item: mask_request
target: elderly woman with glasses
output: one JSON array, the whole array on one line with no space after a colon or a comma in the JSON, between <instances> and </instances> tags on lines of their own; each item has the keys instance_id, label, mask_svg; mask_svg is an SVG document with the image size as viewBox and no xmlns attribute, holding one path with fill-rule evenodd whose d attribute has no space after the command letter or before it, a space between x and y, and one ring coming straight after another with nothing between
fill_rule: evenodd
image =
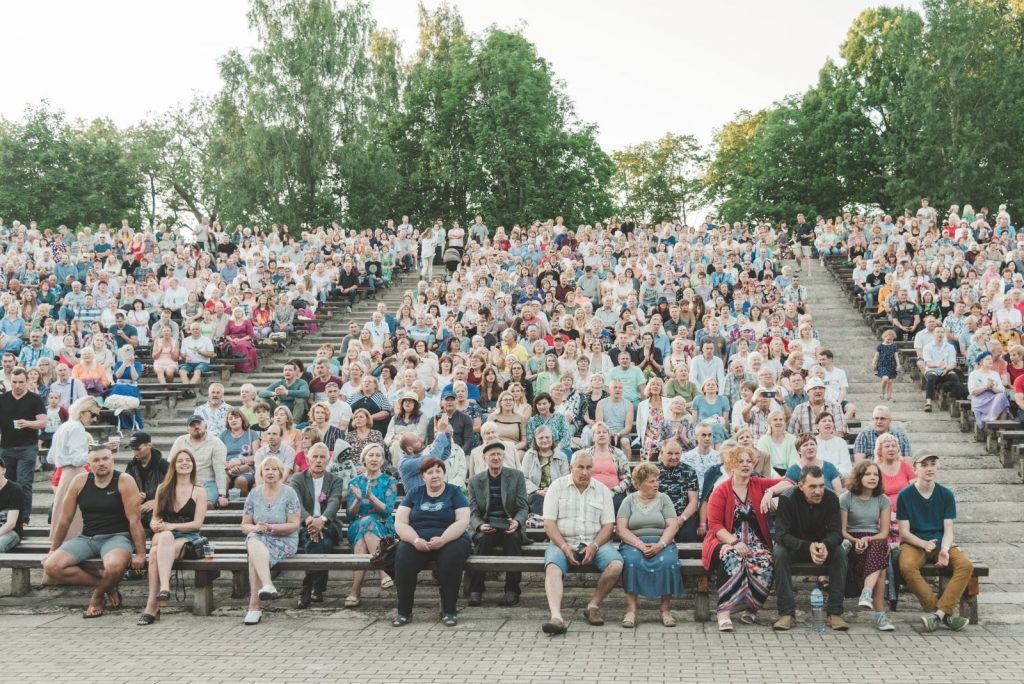
<instances>
[{"instance_id":1,"label":"elderly woman with glasses","mask_svg":"<svg viewBox=\"0 0 1024 684\"><path fill-rule=\"evenodd\" d=\"M97 399L86 395L74 402L69 409L69 419L55 431L47 459L59 473L59 482L54 496L53 511L60 511L71 483L75 476L85 471L85 466L88 460L89 438L86 427L93 425L99 416L101 409ZM82 528L81 512L77 511L68 528L65 539L53 541L61 543L78 535Z\"/></svg>"}]
</instances>

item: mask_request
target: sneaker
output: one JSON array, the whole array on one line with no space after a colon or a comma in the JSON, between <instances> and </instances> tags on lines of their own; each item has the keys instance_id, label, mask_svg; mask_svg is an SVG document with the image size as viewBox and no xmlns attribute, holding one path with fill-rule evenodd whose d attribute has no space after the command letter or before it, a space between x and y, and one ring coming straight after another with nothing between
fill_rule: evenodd
<instances>
[{"instance_id":1,"label":"sneaker","mask_svg":"<svg viewBox=\"0 0 1024 684\"><path fill-rule=\"evenodd\" d=\"M922 631L927 633L934 632L938 627L940 623L939 617L934 612L921 616L922 626Z\"/></svg>"},{"instance_id":2,"label":"sneaker","mask_svg":"<svg viewBox=\"0 0 1024 684\"><path fill-rule=\"evenodd\" d=\"M869 610L873 608L873 593L871 589L864 589L862 592L858 601L858 606Z\"/></svg>"},{"instance_id":3,"label":"sneaker","mask_svg":"<svg viewBox=\"0 0 1024 684\"><path fill-rule=\"evenodd\" d=\"M895 627L889 620L886 612L880 612L875 615L874 619L877 629L880 631L895 631Z\"/></svg>"},{"instance_id":4,"label":"sneaker","mask_svg":"<svg viewBox=\"0 0 1024 684\"><path fill-rule=\"evenodd\" d=\"M931 401L927 401L924 407L924 412L931 412L932 410L932 403Z\"/></svg>"},{"instance_id":5,"label":"sneaker","mask_svg":"<svg viewBox=\"0 0 1024 684\"><path fill-rule=\"evenodd\" d=\"M946 615L943 620L943 624L952 631L958 632L964 630L970 622L966 617Z\"/></svg>"}]
</instances>

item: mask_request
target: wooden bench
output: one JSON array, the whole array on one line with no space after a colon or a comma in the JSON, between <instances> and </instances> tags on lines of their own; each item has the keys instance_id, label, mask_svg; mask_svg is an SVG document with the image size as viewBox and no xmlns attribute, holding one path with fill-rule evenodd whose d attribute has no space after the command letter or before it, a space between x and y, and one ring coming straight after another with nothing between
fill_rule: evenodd
<instances>
[{"instance_id":1,"label":"wooden bench","mask_svg":"<svg viewBox=\"0 0 1024 684\"><path fill-rule=\"evenodd\" d=\"M248 579L248 561L244 553L218 554L213 560L179 560L175 562L175 569L195 572L192 614L199 616L209 616L214 609L213 582L224 572L233 572L233 598L241 598L247 595L240 578ZM713 574L704 571L697 544L679 545L681 575L691 580L694 603L694 620L705 623L711 616L711 587L715 586ZM346 571L371 570L370 555L337 552L336 554L299 555L280 561L274 568L275 572ZM520 556L470 556L465 566L467 571L544 573L543 548ZM0 553L0 567L12 570L12 596L26 596L30 590L30 571L40 567L44 555L39 553ZM981 592L977 578L990 575L988 566L975 563L972 579L960 600L960 612L974 624L978 622L977 594ZM950 575L950 569L929 565L922 568L922 576L939 578L941 588ZM793 566L793 576L817 576L822 569L808 562ZM592 566L570 566L570 573L593 573L597 570ZM102 570L102 563L97 559L81 564L88 570Z\"/></svg>"}]
</instances>

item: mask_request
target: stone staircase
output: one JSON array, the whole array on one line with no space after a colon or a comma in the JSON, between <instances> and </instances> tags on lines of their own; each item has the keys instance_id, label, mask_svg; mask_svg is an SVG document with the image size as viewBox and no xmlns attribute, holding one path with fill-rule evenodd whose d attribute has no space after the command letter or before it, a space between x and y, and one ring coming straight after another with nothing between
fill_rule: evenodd
<instances>
[{"instance_id":1,"label":"stone staircase","mask_svg":"<svg viewBox=\"0 0 1024 684\"><path fill-rule=\"evenodd\" d=\"M225 400L232 405L239 405L239 390L244 383L251 383L260 389L281 378L281 365L290 358L298 359L308 366L314 357L316 351L324 342L331 342L338 348L342 339L347 333L348 321L355 320L361 324L369 319L378 302L385 302L391 312L397 309L406 290L415 286L418 279L410 275L402 277L398 275L392 287L378 294L376 300L366 298L354 306L350 315L343 304L331 302L324 306L318 322L319 332L290 342L286 350L270 353L263 351L259 368L251 373L232 373L230 380L225 383ZM200 391L195 399L179 399L173 409L162 405L155 418L145 420L145 429L153 438L154 446L167 456L174 440L185 432L186 421L196 407L206 401L205 393ZM33 494L33 511L31 526L42 526L52 502L51 472L36 473ZM116 456L116 468L123 470L131 457L131 451L124 446ZM125 432L123 438L125 443L130 433ZM212 377L209 382L218 381Z\"/></svg>"},{"instance_id":2,"label":"stone staircase","mask_svg":"<svg viewBox=\"0 0 1024 684\"><path fill-rule=\"evenodd\" d=\"M815 263L811 275L803 274L804 284L808 286L810 309L823 346L835 352L836 366L845 370L850 383L848 399L856 404L860 418L869 419L873 408L881 403L890 406L895 420L904 424L914 450L928 450L940 456L939 481L955 490L958 501L958 517L955 527L956 540L971 558L990 565L991 577L981 579L983 586L980 598L982 621L989 623L1024 623L1024 579L1020 570L1024 560L1024 489L1015 470L1003 468L998 458L986 452L984 444L976 442L972 434L960 432L958 423L943 411L923 412L924 394L906 373L897 379L893 402L879 400L879 382L871 369L871 363L878 340L857 310L850 303L840 286L825 269ZM907 603L915 604L913 597L904 592Z\"/></svg>"}]
</instances>

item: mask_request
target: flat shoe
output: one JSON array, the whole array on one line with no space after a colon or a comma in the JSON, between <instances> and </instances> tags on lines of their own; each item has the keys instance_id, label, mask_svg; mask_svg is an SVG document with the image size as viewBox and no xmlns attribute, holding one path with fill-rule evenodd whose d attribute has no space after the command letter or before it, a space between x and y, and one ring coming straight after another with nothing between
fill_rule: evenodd
<instances>
[{"instance_id":1,"label":"flat shoe","mask_svg":"<svg viewBox=\"0 0 1024 684\"><path fill-rule=\"evenodd\" d=\"M391 625L394 627L401 627L406 625L411 621L411 617L400 615L398 615L392 620Z\"/></svg>"},{"instance_id":2,"label":"flat shoe","mask_svg":"<svg viewBox=\"0 0 1024 684\"><path fill-rule=\"evenodd\" d=\"M458 622L457 614L448 614L443 617L443 622L446 626L451 627L457 626Z\"/></svg>"},{"instance_id":3,"label":"flat shoe","mask_svg":"<svg viewBox=\"0 0 1024 684\"><path fill-rule=\"evenodd\" d=\"M82 612L82 617L85 619L92 619L102 617L104 614L103 608L97 609L89 607Z\"/></svg>"},{"instance_id":4,"label":"flat shoe","mask_svg":"<svg viewBox=\"0 0 1024 684\"><path fill-rule=\"evenodd\" d=\"M160 611L158 610L155 615L147 613L142 613L139 617L137 622L137 626L147 626L152 625L155 621L159 621L160 617Z\"/></svg>"},{"instance_id":5,"label":"flat shoe","mask_svg":"<svg viewBox=\"0 0 1024 684\"><path fill-rule=\"evenodd\" d=\"M662 623L664 627L675 627L677 624L676 620L673 615L670 611L666 611L661 613L661 617Z\"/></svg>"},{"instance_id":6,"label":"flat shoe","mask_svg":"<svg viewBox=\"0 0 1024 684\"><path fill-rule=\"evenodd\" d=\"M266 585L260 589L258 596L260 600L274 600L279 597L279 593L273 585Z\"/></svg>"},{"instance_id":7,"label":"flat shoe","mask_svg":"<svg viewBox=\"0 0 1024 684\"><path fill-rule=\"evenodd\" d=\"M381 588L386 590L392 588L394 584L392 579L386 575L381 581Z\"/></svg>"},{"instance_id":8,"label":"flat shoe","mask_svg":"<svg viewBox=\"0 0 1024 684\"><path fill-rule=\"evenodd\" d=\"M262 619L262 611L258 610L249 610L246 614L243 620L243 624L249 626L255 625L260 623Z\"/></svg>"},{"instance_id":9,"label":"flat shoe","mask_svg":"<svg viewBox=\"0 0 1024 684\"><path fill-rule=\"evenodd\" d=\"M718 619L718 627L720 632L729 632L733 631L733 624L731 618L728 616L720 616Z\"/></svg>"},{"instance_id":10,"label":"flat shoe","mask_svg":"<svg viewBox=\"0 0 1024 684\"><path fill-rule=\"evenodd\" d=\"M323 603L324 599L323 592L317 589L313 589L310 593L310 600L314 603Z\"/></svg>"},{"instance_id":11,"label":"flat shoe","mask_svg":"<svg viewBox=\"0 0 1024 684\"><path fill-rule=\"evenodd\" d=\"M345 608L354 608L360 606L360 599L357 597L351 595L345 598L344 605Z\"/></svg>"},{"instance_id":12,"label":"flat shoe","mask_svg":"<svg viewBox=\"0 0 1024 684\"><path fill-rule=\"evenodd\" d=\"M566 634L568 628L563 619L553 619L542 625L542 631L550 636Z\"/></svg>"},{"instance_id":13,"label":"flat shoe","mask_svg":"<svg viewBox=\"0 0 1024 684\"><path fill-rule=\"evenodd\" d=\"M632 629L636 627L636 618L635 613L631 612L627 612L624 616L621 623L623 628Z\"/></svg>"},{"instance_id":14,"label":"flat shoe","mask_svg":"<svg viewBox=\"0 0 1024 684\"><path fill-rule=\"evenodd\" d=\"M744 611L740 616L739 620L744 624L749 625L756 625L756 614L750 611Z\"/></svg>"}]
</instances>

